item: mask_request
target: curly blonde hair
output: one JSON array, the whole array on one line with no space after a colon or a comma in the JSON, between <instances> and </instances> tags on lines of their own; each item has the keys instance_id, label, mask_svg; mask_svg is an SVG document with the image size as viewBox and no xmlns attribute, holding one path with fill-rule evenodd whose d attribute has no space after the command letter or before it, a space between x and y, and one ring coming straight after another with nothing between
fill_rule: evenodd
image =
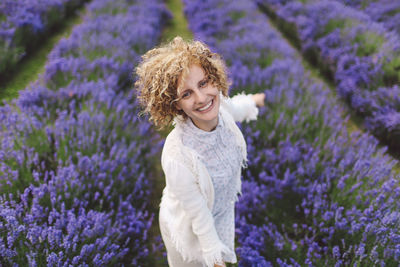
<instances>
[{"instance_id":1,"label":"curly blonde hair","mask_svg":"<svg viewBox=\"0 0 400 267\"><path fill-rule=\"evenodd\" d=\"M157 127L162 128L169 126L177 115L181 115L185 120L187 116L182 110L178 110L175 103L179 101L178 92L178 87L187 76L191 65L196 64L202 67L208 80L221 91L224 96L228 96L229 83L227 77L227 72L226 67L220 55L212 52L208 46L199 41L184 41L179 35L169 43L150 50L142 56L142 62L137 66L136 71L137 78L135 85L140 103L143 108L142 114L150 114L149 120L153 122Z\"/></svg>"}]
</instances>

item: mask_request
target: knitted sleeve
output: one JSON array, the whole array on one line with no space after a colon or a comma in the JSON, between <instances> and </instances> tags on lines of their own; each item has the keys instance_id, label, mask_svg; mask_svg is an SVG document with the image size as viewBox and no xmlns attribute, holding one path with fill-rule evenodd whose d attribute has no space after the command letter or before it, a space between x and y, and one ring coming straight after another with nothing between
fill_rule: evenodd
<instances>
[{"instance_id":1,"label":"knitted sleeve","mask_svg":"<svg viewBox=\"0 0 400 267\"><path fill-rule=\"evenodd\" d=\"M208 207L206 200L202 194L194 176L188 168L181 163L174 160L166 160L163 165L164 172L166 177L166 181L170 191L179 200L180 206L188 216L190 218L194 234L198 237L204 261L208 267L213 267L215 263L222 263L222 253L229 253L230 249L222 243L218 236L214 225L214 221L211 212Z\"/></svg>"},{"instance_id":2,"label":"knitted sleeve","mask_svg":"<svg viewBox=\"0 0 400 267\"><path fill-rule=\"evenodd\" d=\"M229 98L225 97L221 95L221 103L226 110L231 114L235 121L240 122L246 120L247 122L251 120L256 120L258 113L258 109L255 102L249 93L249 95L242 93Z\"/></svg>"}]
</instances>

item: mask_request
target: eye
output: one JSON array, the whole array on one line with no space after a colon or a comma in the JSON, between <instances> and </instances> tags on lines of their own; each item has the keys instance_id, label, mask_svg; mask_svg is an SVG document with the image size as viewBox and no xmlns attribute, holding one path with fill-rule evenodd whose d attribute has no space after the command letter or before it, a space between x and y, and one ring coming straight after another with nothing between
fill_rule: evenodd
<instances>
[{"instance_id":1,"label":"eye","mask_svg":"<svg viewBox=\"0 0 400 267\"><path fill-rule=\"evenodd\" d=\"M208 79L207 78L199 82L199 87L202 88L206 87L208 83Z\"/></svg>"},{"instance_id":2,"label":"eye","mask_svg":"<svg viewBox=\"0 0 400 267\"><path fill-rule=\"evenodd\" d=\"M187 90L184 92L183 93L181 96L181 98L186 99L184 98L188 98L191 94L191 91Z\"/></svg>"}]
</instances>

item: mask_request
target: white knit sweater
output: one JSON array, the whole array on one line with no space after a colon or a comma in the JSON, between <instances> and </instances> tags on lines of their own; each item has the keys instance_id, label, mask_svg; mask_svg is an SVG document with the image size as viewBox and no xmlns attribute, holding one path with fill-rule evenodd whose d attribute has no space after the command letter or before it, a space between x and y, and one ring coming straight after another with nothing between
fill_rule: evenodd
<instances>
[{"instance_id":1,"label":"white knit sweater","mask_svg":"<svg viewBox=\"0 0 400 267\"><path fill-rule=\"evenodd\" d=\"M160 221L167 230L175 247L186 261L196 260L203 263L209 267L213 267L214 263L223 261L222 255L232 255L233 251L226 246L219 238L215 227L212 213L214 201L214 190L212 180L206 167L202 162L199 153L183 144L182 139L184 122L177 118L175 122L175 127L167 137L162 153L161 163L166 178L166 182L160 206ZM258 110L254 102L250 96L241 94L231 98L226 98L221 95L221 102L219 118L223 120L223 125L229 129L234 135L235 143L239 145L241 151L244 167L247 157L245 139L234 121L253 120L257 118ZM235 178L236 192L241 193L240 170Z\"/></svg>"}]
</instances>

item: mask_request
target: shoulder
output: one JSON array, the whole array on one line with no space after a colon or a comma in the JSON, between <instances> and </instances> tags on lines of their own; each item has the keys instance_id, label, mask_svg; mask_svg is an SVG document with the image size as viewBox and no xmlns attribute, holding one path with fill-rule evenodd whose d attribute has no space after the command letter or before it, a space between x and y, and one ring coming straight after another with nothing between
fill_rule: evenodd
<instances>
[{"instance_id":1,"label":"shoulder","mask_svg":"<svg viewBox=\"0 0 400 267\"><path fill-rule=\"evenodd\" d=\"M223 118L225 119L227 118L230 122L230 119L232 119L234 123L235 120L234 117L234 113L235 109L232 105L232 100L230 97L222 95L222 92L220 95L220 112Z\"/></svg>"},{"instance_id":2,"label":"shoulder","mask_svg":"<svg viewBox=\"0 0 400 267\"><path fill-rule=\"evenodd\" d=\"M162 151L162 157L161 155L162 162L165 162L166 158L171 159L171 156L176 156L180 153L182 144L181 139L179 132L176 127L167 135Z\"/></svg>"},{"instance_id":3,"label":"shoulder","mask_svg":"<svg viewBox=\"0 0 400 267\"><path fill-rule=\"evenodd\" d=\"M185 166L192 170L191 166L194 165L194 161L196 161L198 157L197 153L191 149L185 146L182 141L182 130L178 122L172 131L168 135L166 139L162 150L161 161L163 168L167 165L173 165L177 164Z\"/></svg>"},{"instance_id":4,"label":"shoulder","mask_svg":"<svg viewBox=\"0 0 400 267\"><path fill-rule=\"evenodd\" d=\"M225 122L234 123L235 123L233 116L230 112L229 109L227 109L226 105L225 105L221 103L225 103L221 101L220 110L221 117L222 117Z\"/></svg>"},{"instance_id":5,"label":"shoulder","mask_svg":"<svg viewBox=\"0 0 400 267\"><path fill-rule=\"evenodd\" d=\"M198 159L197 154L185 146L184 146L182 142L180 133L179 128L174 128L167 137L162 151L161 160L161 165L169 185L175 187L179 187L193 183L197 179L198 175Z\"/></svg>"}]
</instances>

